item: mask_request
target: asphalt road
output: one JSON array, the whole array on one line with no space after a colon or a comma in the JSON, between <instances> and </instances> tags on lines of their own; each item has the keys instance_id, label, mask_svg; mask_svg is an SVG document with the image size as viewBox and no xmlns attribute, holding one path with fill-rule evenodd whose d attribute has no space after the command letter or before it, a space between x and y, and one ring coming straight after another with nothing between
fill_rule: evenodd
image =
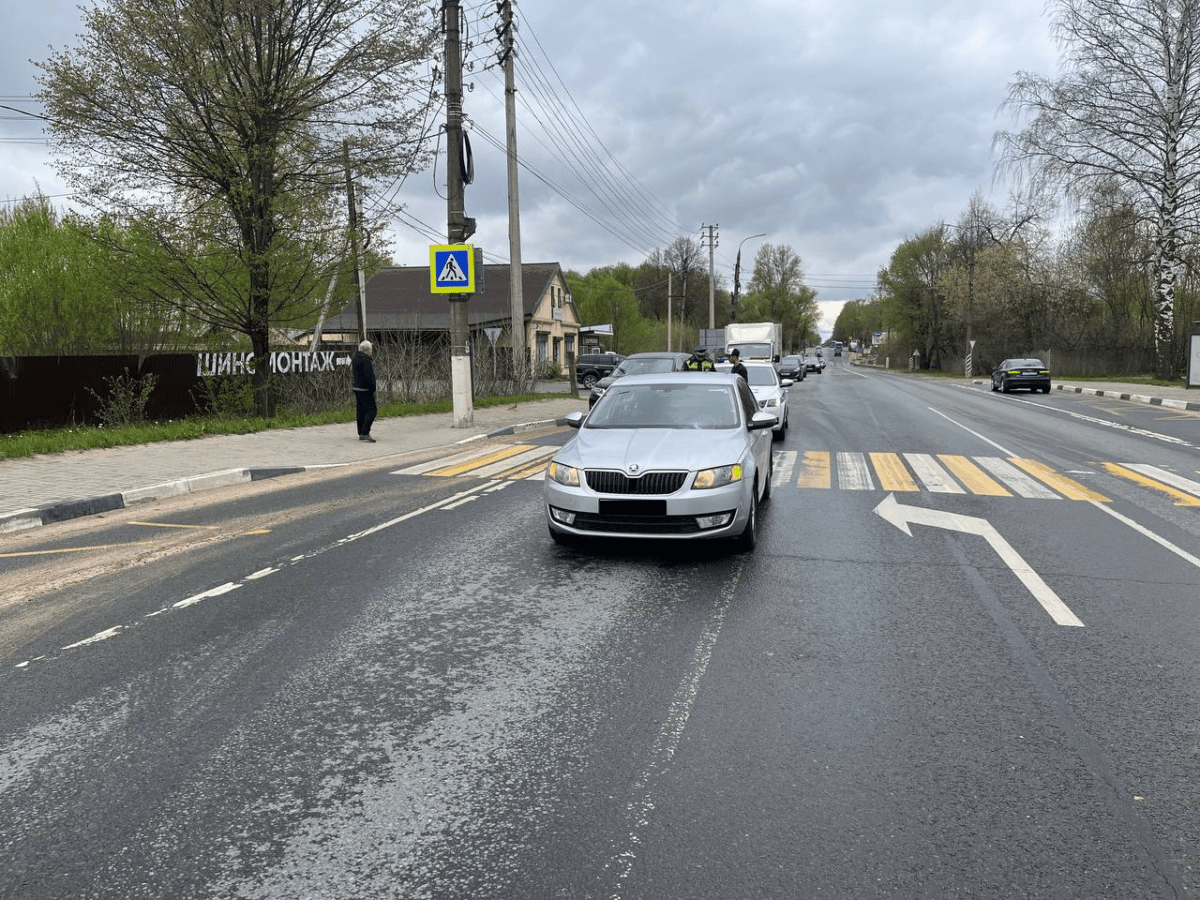
<instances>
[{"instance_id":1,"label":"asphalt road","mask_svg":"<svg viewBox=\"0 0 1200 900\"><path fill-rule=\"evenodd\" d=\"M545 530L536 471L569 429L513 436L508 460L415 455L404 463L316 473L209 492L12 536L0 569L0 898L937 898L1177 898L1196 892L1200 814L1200 591L1200 460L1200 415L1121 406L1077 395L994 395L982 384L918 382L836 363L792 389L791 429L776 449L776 483L754 554L703 547L554 546Z\"/></svg>"}]
</instances>

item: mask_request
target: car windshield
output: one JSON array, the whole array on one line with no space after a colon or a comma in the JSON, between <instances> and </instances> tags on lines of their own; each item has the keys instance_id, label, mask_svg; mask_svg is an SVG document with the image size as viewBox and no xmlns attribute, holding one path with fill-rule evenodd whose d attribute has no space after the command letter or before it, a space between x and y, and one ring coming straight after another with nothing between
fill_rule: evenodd
<instances>
[{"instance_id":1,"label":"car windshield","mask_svg":"<svg viewBox=\"0 0 1200 900\"><path fill-rule=\"evenodd\" d=\"M751 386L777 386L777 381L773 368L765 366L747 366L747 383Z\"/></svg>"},{"instance_id":2,"label":"car windshield","mask_svg":"<svg viewBox=\"0 0 1200 900\"><path fill-rule=\"evenodd\" d=\"M611 429L669 428L674 429L719 429L736 427L739 423L735 396L730 386L697 383L682 385L638 385L631 387L614 386L598 402L584 423L586 428Z\"/></svg>"},{"instance_id":3,"label":"car windshield","mask_svg":"<svg viewBox=\"0 0 1200 900\"><path fill-rule=\"evenodd\" d=\"M637 359L627 359L622 362L617 371L624 375L671 372L673 365L673 358L641 358Z\"/></svg>"},{"instance_id":4,"label":"car windshield","mask_svg":"<svg viewBox=\"0 0 1200 900\"><path fill-rule=\"evenodd\" d=\"M796 356L787 356L782 359L781 364L786 367L794 366L800 364L800 358Z\"/></svg>"}]
</instances>

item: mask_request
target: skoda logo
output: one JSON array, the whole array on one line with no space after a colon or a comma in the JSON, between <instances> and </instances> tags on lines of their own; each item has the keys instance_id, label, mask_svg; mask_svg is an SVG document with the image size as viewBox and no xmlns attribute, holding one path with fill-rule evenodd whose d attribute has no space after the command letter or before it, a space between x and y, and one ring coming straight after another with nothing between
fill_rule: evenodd
<instances>
[{"instance_id":1,"label":"skoda logo","mask_svg":"<svg viewBox=\"0 0 1200 900\"><path fill-rule=\"evenodd\" d=\"M629 464L627 468L629 473L636 474L639 470L639 465L635 463L631 463L633 464Z\"/></svg>"}]
</instances>

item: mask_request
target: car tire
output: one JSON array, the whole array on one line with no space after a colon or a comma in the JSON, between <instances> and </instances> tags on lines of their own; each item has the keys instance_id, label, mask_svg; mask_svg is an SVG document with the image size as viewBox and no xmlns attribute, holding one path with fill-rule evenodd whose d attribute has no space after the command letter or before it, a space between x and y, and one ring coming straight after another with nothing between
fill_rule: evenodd
<instances>
[{"instance_id":1,"label":"car tire","mask_svg":"<svg viewBox=\"0 0 1200 900\"><path fill-rule=\"evenodd\" d=\"M1043 393L1048 394L1052 391L1050 386L1045 386L1047 387L1042 388Z\"/></svg>"},{"instance_id":2,"label":"car tire","mask_svg":"<svg viewBox=\"0 0 1200 900\"><path fill-rule=\"evenodd\" d=\"M1001 392L1005 394L1010 394L1011 390L1006 380L1002 380L1001 385Z\"/></svg>"},{"instance_id":3,"label":"car tire","mask_svg":"<svg viewBox=\"0 0 1200 900\"><path fill-rule=\"evenodd\" d=\"M573 546L575 542L574 536L554 530L553 528L548 528L551 537L555 544L565 547Z\"/></svg>"},{"instance_id":4,"label":"car tire","mask_svg":"<svg viewBox=\"0 0 1200 900\"><path fill-rule=\"evenodd\" d=\"M758 505L757 490L752 490L750 510L746 525L741 534L735 540L735 547L738 552L750 552L754 550L757 540L758 518Z\"/></svg>"},{"instance_id":5,"label":"car tire","mask_svg":"<svg viewBox=\"0 0 1200 900\"><path fill-rule=\"evenodd\" d=\"M592 373L589 373L583 376L582 381L583 386L587 389L590 390L596 383L599 380L596 375Z\"/></svg>"},{"instance_id":6,"label":"car tire","mask_svg":"<svg viewBox=\"0 0 1200 900\"><path fill-rule=\"evenodd\" d=\"M772 490L773 470L773 453L769 455L768 470L766 476L765 484L760 502L766 503L770 498Z\"/></svg>"},{"instance_id":7,"label":"car tire","mask_svg":"<svg viewBox=\"0 0 1200 900\"><path fill-rule=\"evenodd\" d=\"M992 392L998 392L999 388L994 380L992 380L990 388Z\"/></svg>"}]
</instances>

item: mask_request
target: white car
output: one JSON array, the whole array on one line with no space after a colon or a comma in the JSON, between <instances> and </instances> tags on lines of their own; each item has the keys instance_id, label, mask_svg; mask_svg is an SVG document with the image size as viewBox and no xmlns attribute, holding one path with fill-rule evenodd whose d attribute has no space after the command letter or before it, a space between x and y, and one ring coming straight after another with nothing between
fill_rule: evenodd
<instances>
[{"instance_id":1,"label":"white car","mask_svg":"<svg viewBox=\"0 0 1200 900\"><path fill-rule=\"evenodd\" d=\"M778 420L773 430L775 440L783 440L784 434L789 426L788 415L788 397L787 388L794 384L793 380L780 378L773 364L766 362L743 362L747 372L747 381L762 411L775 415ZM716 365L718 371L728 372L732 367L728 362Z\"/></svg>"},{"instance_id":2,"label":"white car","mask_svg":"<svg viewBox=\"0 0 1200 900\"><path fill-rule=\"evenodd\" d=\"M625 376L614 383L587 414L572 411L566 421L579 432L556 453L546 468L544 498L549 534L562 545L580 538L633 538L641 540L733 540L741 550L752 550L757 540L758 506L770 496L772 467L770 428L777 422L774 416L759 410L757 401L744 379L721 373L680 372Z\"/></svg>"}]
</instances>

